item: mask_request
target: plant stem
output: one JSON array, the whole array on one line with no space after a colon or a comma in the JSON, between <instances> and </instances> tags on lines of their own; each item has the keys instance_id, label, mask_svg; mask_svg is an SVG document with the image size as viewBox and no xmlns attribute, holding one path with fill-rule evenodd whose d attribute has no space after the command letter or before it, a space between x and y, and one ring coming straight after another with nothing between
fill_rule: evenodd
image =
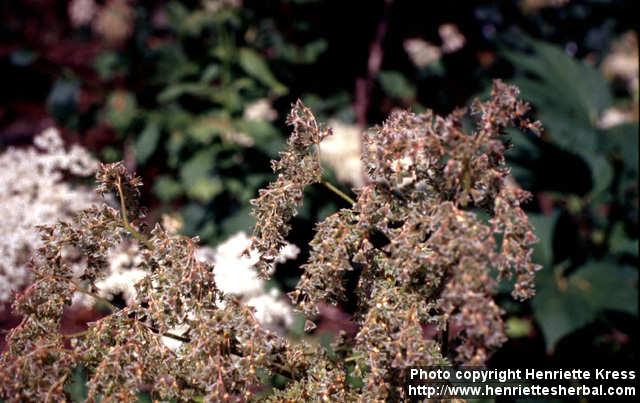
<instances>
[{"instance_id":1,"label":"plant stem","mask_svg":"<svg viewBox=\"0 0 640 403\"><path fill-rule=\"evenodd\" d=\"M364 358L365 358L365 355L361 354L356 354L358 355L355 355L348 357L343 361L347 362L354 361Z\"/></svg>"},{"instance_id":2,"label":"plant stem","mask_svg":"<svg viewBox=\"0 0 640 403\"><path fill-rule=\"evenodd\" d=\"M89 333L87 328L86 330L78 332L71 333L61 335L65 338L71 338L82 337Z\"/></svg>"},{"instance_id":3,"label":"plant stem","mask_svg":"<svg viewBox=\"0 0 640 403\"><path fill-rule=\"evenodd\" d=\"M72 279L68 280L72 283L76 290L75 291L79 292L92 297L93 298L105 304L109 307L111 311L115 312L116 311L120 309L114 305L108 300L90 291L83 288L82 286Z\"/></svg>"},{"instance_id":4,"label":"plant stem","mask_svg":"<svg viewBox=\"0 0 640 403\"><path fill-rule=\"evenodd\" d=\"M128 217L128 213L126 208L125 199L120 177L119 177L116 185L120 202L121 213L123 220L123 224L126 230L136 239L145 245L150 250L154 249L152 244L138 231L129 223Z\"/></svg>"},{"instance_id":5,"label":"plant stem","mask_svg":"<svg viewBox=\"0 0 640 403\"><path fill-rule=\"evenodd\" d=\"M344 200L352 205L356 203L355 200L350 197L328 181L322 180L322 184L329 189L339 196Z\"/></svg>"}]
</instances>

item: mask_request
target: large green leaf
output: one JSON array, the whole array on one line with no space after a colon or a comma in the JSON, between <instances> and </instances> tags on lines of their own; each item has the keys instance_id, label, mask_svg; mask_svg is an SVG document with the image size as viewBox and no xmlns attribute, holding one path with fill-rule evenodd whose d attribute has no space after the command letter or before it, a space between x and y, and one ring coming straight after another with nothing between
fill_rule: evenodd
<instances>
[{"instance_id":1,"label":"large green leaf","mask_svg":"<svg viewBox=\"0 0 640 403\"><path fill-rule=\"evenodd\" d=\"M284 95L287 91L286 87L276 79L264 58L260 54L253 50L248 48L241 48L239 51L239 63L240 65L246 73L262 82L264 84L268 86L278 95Z\"/></svg>"},{"instance_id":2,"label":"large green leaf","mask_svg":"<svg viewBox=\"0 0 640 403\"><path fill-rule=\"evenodd\" d=\"M542 330L546 343L548 351L553 351L558 341L567 335L594 321L603 311L610 310L622 311L630 314L637 315L637 271L626 267L620 267L615 264L604 262L589 262L567 277L563 277L559 269L546 268L547 271L555 271L554 275L542 276L544 283L538 285L538 293L532 302L534 315Z\"/></svg>"},{"instance_id":3,"label":"large green leaf","mask_svg":"<svg viewBox=\"0 0 640 403\"><path fill-rule=\"evenodd\" d=\"M533 259L536 263L549 268L553 262L553 238L555 227L559 214L557 210L550 215L536 214L529 214L529 220L533 227L535 233L539 240L534 247Z\"/></svg>"},{"instance_id":4,"label":"large green leaf","mask_svg":"<svg viewBox=\"0 0 640 403\"><path fill-rule=\"evenodd\" d=\"M159 142L160 134L160 129L157 123L153 122L148 122L148 124L136 140L134 148L136 159L139 163L144 164L155 151Z\"/></svg>"},{"instance_id":5,"label":"large green leaf","mask_svg":"<svg viewBox=\"0 0 640 403\"><path fill-rule=\"evenodd\" d=\"M639 158L638 148L639 130L638 122L621 124L610 128L602 133L600 140L603 149L611 152L623 161L625 170L632 177L637 178L638 174Z\"/></svg>"},{"instance_id":6,"label":"large green leaf","mask_svg":"<svg viewBox=\"0 0 640 403\"><path fill-rule=\"evenodd\" d=\"M202 202L207 202L223 191L223 186L220 178L216 176L213 170L215 166L215 151L212 149L207 149L198 152L189 160L183 165L180 171L180 176L186 194L190 197Z\"/></svg>"},{"instance_id":7,"label":"large green leaf","mask_svg":"<svg viewBox=\"0 0 640 403\"><path fill-rule=\"evenodd\" d=\"M613 171L601 145L602 134L597 125L599 117L612 103L612 97L608 82L593 66L568 56L561 48L543 42L527 39L532 49L532 54L507 51L503 53L523 74L513 82L521 89L524 98L534 105L545 128L545 133L555 145L580 156L589 166L592 177L591 197L595 197L607 189L613 177Z\"/></svg>"},{"instance_id":8,"label":"large green leaf","mask_svg":"<svg viewBox=\"0 0 640 403\"><path fill-rule=\"evenodd\" d=\"M567 55L562 48L544 42L533 40L528 40L533 50L533 55L513 52L505 52L505 56L517 67L536 77L522 90L533 101L542 105L547 105L552 109L568 112L573 119L580 121L588 126L595 126L600 114L612 104L612 98L608 83L600 73L593 66L577 60Z\"/></svg>"}]
</instances>

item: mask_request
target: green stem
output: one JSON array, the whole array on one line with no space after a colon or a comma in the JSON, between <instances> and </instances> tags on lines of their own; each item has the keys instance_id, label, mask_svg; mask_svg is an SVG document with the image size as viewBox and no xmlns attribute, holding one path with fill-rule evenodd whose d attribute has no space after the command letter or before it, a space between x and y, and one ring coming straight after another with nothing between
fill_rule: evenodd
<instances>
[{"instance_id":1,"label":"green stem","mask_svg":"<svg viewBox=\"0 0 640 403\"><path fill-rule=\"evenodd\" d=\"M352 205L356 203L355 200L350 197L328 181L322 180L322 184L344 200Z\"/></svg>"},{"instance_id":2,"label":"green stem","mask_svg":"<svg viewBox=\"0 0 640 403\"><path fill-rule=\"evenodd\" d=\"M356 354L358 355L355 355L348 357L343 361L347 362L354 361L365 358L365 355L361 354Z\"/></svg>"},{"instance_id":3,"label":"green stem","mask_svg":"<svg viewBox=\"0 0 640 403\"><path fill-rule=\"evenodd\" d=\"M73 285L75 287L75 291L79 292L92 297L93 298L100 301L109 307L111 311L115 312L116 311L120 309L114 305L108 300L90 291L83 288L82 286L72 279L70 280L69 280Z\"/></svg>"}]
</instances>

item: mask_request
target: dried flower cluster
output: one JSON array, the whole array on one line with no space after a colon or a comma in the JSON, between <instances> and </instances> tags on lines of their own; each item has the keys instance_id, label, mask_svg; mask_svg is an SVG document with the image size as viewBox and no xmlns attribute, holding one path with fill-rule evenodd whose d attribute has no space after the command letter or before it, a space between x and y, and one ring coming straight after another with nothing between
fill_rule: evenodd
<instances>
[{"instance_id":1,"label":"dried flower cluster","mask_svg":"<svg viewBox=\"0 0 640 403\"><path fill-rule=\"evenodd\" d=\"M35 280L14 302L14 310L24 318L7 336L8 348L0 358L0 396L7 401L62 401L66 398L65 386L74 367L81 366L88 370L88 401L136 401L138 392L147 391L155 399L185 401L223 401L243 399L266 389L264 379L277 374L296 380L319 366L327 366L322 348L303 343L292 346L282 337L262 326L252 310L231 294L226 295L216 286L214 269L206 257L198 257L197 239L191 239L166 231L158 224L152 230L142 225L137 198L140 180L129 174L121 163L101 165L96 175L101 193L113 193L120 201L120 210L106 204L93 206L77 214L69 221L41 227L42 245L31 264ZM98 294L104 291L98 288L105 278L113 275L113 251L133 243L138 250L122 252L129 255L124 266L133 266L146 274L138 280L127 307L119 310ZM64 335L58 333L64 308L70 305L74 292L81 292L110 306L112 314L90 325L88 330L80 334ZM293 257L298 251L290 245L285 246L275 261ZM84 272L77 273L77 260L83 261ZM224 265L224 256L213 257L217 264ZM166 339L178 341L175 345L167 346ZM241 256L242 251L236 251L233 258ZM253 256L247 264L256 262Z\"/></svg>"},{"instance_id":2,"label":"dried flower cluster","mask_svg":"<svg viewBox=\"0 0 640 403\"><path fill-rule=\"evenodd\" d=\"M420 115L396 111L382 126L365 134L362 158L370 181L357 191L358 198L352 208L339 211L318 225L316 235L311 244L311 253L297 288L291 295L292 300L310 319L315 316L321 303L339 304L351 310L360 327L352 342L357 372L364 378L363 398L368 401L402 398L402 369L411 365L432 365L446 362L450 355L438 342L448 338L455 362L478 365L484 363L490 352L505 341L501 311L492 298L496 283L491 268L495 269L501 278L515 274L514 297L522 299L532 296L534 272L538 269L531 261L531 246L536 240L527 217L519 205L528 198L528 193L506 184L509 171L505 164L503 134L506 127L512 124L538 133L540 126L525 119L529 106L517 99L518 89L496 81L489 102L474 102L471 113L479 118L474 133L464 133L461 123L463 112L459 110L444 119L429 112ZM277 208L258 199L258 218L278 222L262 213ZM492 218L482 220L475 210L485 210ZM425 327L435 329L435 336L425 339ZM265 243L264 232L257 232L258 244ZM316 127L311 116L304 127ZM281 233L270 241L281 243ZM305 177L292 181L304 183Z\"/></svg>"},{"instance_id":3,"label":"dried flower cluster","mask_svg":"<svg viewBox=\"0 0 640 403\"><path fill-rule=\"evenodd\" d=\"M317 123L311 111L299 101L293 107L286 122L293 127L293 132L288 141L287 149L280 154L280 160L272 162L272 167L277 176L277 180L273 182L265 189L260 190L258 198L251 202L255 207L252 212L257 221L254 231L254 246L260 254L260 261L257 266L263 276L269 275L273 268L273 264L280 252L280 249L286 245L285 237L290 229L288 222L297 212L297 208L302 202L304 187L321 181L321 169L318 154L318 147L321 141L332 132Z\"/></svg>"},{"instance_id":4,"label":"dried flower cluster","mask_svg":"<svg viewBox=\"0 0 640 403\"><path fill-rule=\"evenodd\" d=\"M366 134L362 158L369 180L358 192L353 208L340 210L319 224L300 283L290 297L311 320L321 303L340 304L358 323L357 335L342 334L329 349L304 341L292 342L262 326L253 310L236 297L219 290L224 278L208 260L199 258L197 239L177 235L159 225L150 228L142 224L137 198L140 182L119 163L102 165L97 174L100 193L113 193L120 202L119 210L106 204L85 209L70 222L41 227L43 244L32 263L35 281L13 304L24 320L8 335L8 348L0 358L0 396L8 401L63 401L66 397L65 387L75 366L83 366L88 372L88 401L136 401L138 391L148 392L154 400L197 401L243 401L251 398L264 401L393 401L401 399L404 367L454 362L480 364L505 340L500 310L491 297L496 283L490 269L494 268L502 277L516 274L514 297L530 297L535 266L530 262L531 245L536 239L520 206L528 193L505 184L509 171L504 162L503 130L510 124L537 131L539 127L525 119L527 105L517 100L517 89L496 81L491 99L472 107L479 120L474 133L462 132L460 111L446 118L427 114L394 113L383 126ZM253 241L262 263L261 275L268 276L274 263L288 252L285 236L305 186L321 179L316 145L331 132L319 127L310 111L298 101L288 120L295 127L289 146L273 166L279 177L254 201L257 220ZM97 284L109 274L109 251L126 244L136 244L136 267L144 271L127 306L92 324L85 333L63 336L58 331L63 310L78 291L98 299ZM275 374L289 381L278 390L268 383ZM78 280L72 268L78 257L86 264ZM213 259L216 266L225 264L221 252ZM164 341L168 338L181 342L170 348ZM486 211L491 219L481 219L477 209ZM245 253L253 265L255 251ZM365 386L351 382L360 377Z\"/></svg>"}]
</instances>

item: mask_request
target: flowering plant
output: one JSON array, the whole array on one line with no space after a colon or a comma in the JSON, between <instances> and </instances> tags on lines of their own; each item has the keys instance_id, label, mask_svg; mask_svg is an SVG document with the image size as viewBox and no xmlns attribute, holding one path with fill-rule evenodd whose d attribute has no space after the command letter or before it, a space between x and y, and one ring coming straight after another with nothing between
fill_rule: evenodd
<instances>
[{"instance_id":1,"label":"flowering plant","mask_svg":"<svg viewBox=\"0 0 640 403\"><path fill-rule=\"evenodd\" d=\"M537 132L540 125L525 119L529 107L517 98L518 90L496 80L490 101L474 103L470 111L479 118L472 134L463 130L461 109L444 118L428 113L395 112L382 126L364 134L362 151L367 178L351 208L342 209L319 224L302 277L290 299L307 317L310 331L320 304L337 304L350 313L359 327L355 335L342 334L329 349L305 340L291 341L262 326L251 309L233 295L222 292L215 282L216 267L197 256L197 238L182 237L160 226L146 226L138 199L141 182L120 163L100 165L97 175L99 193L116 195L118 209L106 204L91 207L75 215L74 220L41 227L43 245L32 261L35 280L13 303L24 320L8 335L8 348L0 359L0 395L9 401L64 400L73 368L83 366L88 374L88 401L133 401L142 390L158 400L217 401L258 399L268 401L301 401L312 399L347 401L381 401L402 399L403 372L407 366L454 363L481 364L505 339L500 309L491 297L496 283L492 269L502 278L515 274L514 297L522 299L532 296L535 266L531 261L531 245L537 240L520 205L529 195L508 182L509 169L505 166L503 132L510 125ZM258 274L268 278L286 243L289 223L302 199L304 187L322 180L317 144L332 133L317 122L311 111L298 101L287 119L294 129L287 148L273 165L278 177L253 201L256 223L252 245L259 254ZM107 273L109 251L126 241L137 243L140 249L138 267L148 273L137 283L131 304L92 324L82 334L66 335L59 333L60 318L75 291L98 298L94 285ZM87 264L80 276L73 272L68 258L79 254ZM270 387L269 377L279 375L289 381L281 388ZM166 337L181 342L172 350L163 341Z\"/></svg>"}]
</instances>

